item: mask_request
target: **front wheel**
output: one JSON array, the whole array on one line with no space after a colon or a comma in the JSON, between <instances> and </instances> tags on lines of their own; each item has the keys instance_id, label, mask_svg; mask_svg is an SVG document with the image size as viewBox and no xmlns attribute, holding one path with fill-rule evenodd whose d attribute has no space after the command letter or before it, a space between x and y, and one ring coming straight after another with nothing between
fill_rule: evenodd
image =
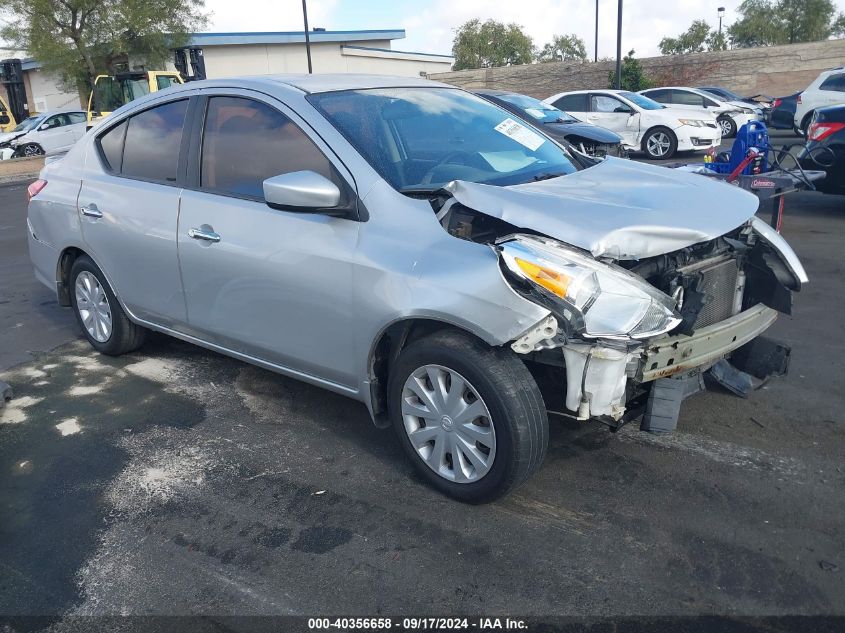
<instances>
[{"instance_id":1,"label":"front wheel","mask_svg":"<svg viewBox=\"0 0 845 633\"><path fill-rule=\"evenodd\" d=\"M43 149L40 145L34 143L30 143L23 146L19 151L20 156L29 157L44 155L45 153Z\"/></svg>"},{"instance_id":2,"label":"front wheel","mask_svg":"<svg viewBox=\"0 0 845 633\"><path fill-rule=\"evenodd\" d=\"M731 117L726 116L718 119L718 124L720 128L722 137L725 138L731 138L735 136L737 131L737 127L735 122Z\"/></svg>"},{"instance_id":3,"label":"front wheel","mask_svg":"<svg viewBox=\"0 0 845 633\"><path fill-rule=\"evenodd\" d=\"M419 473L437 489L461 501L476 503L489 502L506 494L522 483L540 467L548 444L548 422L544 402L535 381L523 363L509 350L491 347L467 335L452 331L441 331L411 343L400 355L391 372L388 386L390 415L400 443Z\"/></svg>"},{"instance_id":4,"label":"front wheel","mask_svg":"<svg viewBox=\"0 0 845 633\"><path fill-rule=\"evenodd\" d=\"M668 159L675 155L677 148L677 138L673 132L669 129L664 127L658 127L649 131L643 139L642 144L642 149L649 158L657 160L662 159Z\"/></svg>"}]
</instances>

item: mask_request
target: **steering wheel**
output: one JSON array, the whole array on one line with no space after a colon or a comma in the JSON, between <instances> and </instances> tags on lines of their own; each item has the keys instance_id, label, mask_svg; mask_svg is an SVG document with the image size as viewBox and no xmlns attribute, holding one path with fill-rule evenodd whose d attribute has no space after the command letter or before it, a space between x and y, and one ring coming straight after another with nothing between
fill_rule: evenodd
<instances>
[{"instance_id":1,"label":"steering wheel","mask_svg":"<svg viewBox=\"0 0 845 633\"><path fill-rule=\"evenodd\" d=\"M458 165L471 166L467 161L473 158L473 154L464 150L454 150L448 154L435 165L427 171L422 180L423 185L431 183L435 171L441 166L445 164L454 164ZM464 160L456 161L457 158L461 158Z\"/></svg>"}]
</instances>

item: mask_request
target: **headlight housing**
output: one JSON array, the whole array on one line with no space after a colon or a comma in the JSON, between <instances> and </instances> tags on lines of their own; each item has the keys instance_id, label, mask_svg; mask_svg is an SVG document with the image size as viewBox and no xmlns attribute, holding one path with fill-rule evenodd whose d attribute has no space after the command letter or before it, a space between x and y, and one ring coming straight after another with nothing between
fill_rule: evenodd
<instances>
[{"instance_id":1,"label":"headlight housing","mask_svg":"<svg viewBox=\"0 0 845 633\"><path fill-rule=\"evenodd\" d=\"M707 122L703 120L687 119L678 119L679 123L682 125L686 125L694 127L705 127Z\"/></svg>"},{"instance_id":2,"label":"headlight housing","mask_svg":"<svg viewBox=\"0 0 845 633\"><path fill-rule=\"evenodd\" d=\"M554 240L520 234L507 238L496 246L507 277L529 291L531 296L570 323L576 333L589 338L630 339L644 339L668 332L682 321L674 309L674 301L638 277L620 267L600 262L588 255Z\"/></svg>"}]
</instances>

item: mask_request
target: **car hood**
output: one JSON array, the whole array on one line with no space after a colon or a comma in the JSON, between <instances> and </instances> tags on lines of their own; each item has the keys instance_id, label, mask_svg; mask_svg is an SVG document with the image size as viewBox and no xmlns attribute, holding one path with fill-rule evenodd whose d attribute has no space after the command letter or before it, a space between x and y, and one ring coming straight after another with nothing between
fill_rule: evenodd
<instances>
[{"instance_id":1,"label":"car hood","mask_svg":"<svg viewBox=\"0 0 845 633\"><path fill-rule=\"evenodd\" d=\"M457 180L444 187L462 205L502 220L519 228L537 232L589 251L595 256L621 260L641 259L674 251L693 244L716 238L740 226L753 216L759 204L755 196L736 187L706 176L609 157L597 165L568 175L538 182L502 187Z\"/></svg>"},{"instance_id":2,"label":"car hood","mask_svg":"<svg viewBox=\"0 0 845 633\"><path fill-rule=\"evenodd\" d=\"M0 143L5 143L17 137L22 136L26 132L9 132L0 134Z\"/></svg>"},{"instance_id":3,"label":"car hood","mask_svg":"<svg viewBox=\"0 0 845 633\"><path fill-rule=\"evenodd\" d=\"M576 135L601 144L616 144L622 141L621 137L608 129L588 123L578 121L569 123L548 123L542 124L542 130L554 138L565 138L570 135Z\"/></svg>"}]
</instances>

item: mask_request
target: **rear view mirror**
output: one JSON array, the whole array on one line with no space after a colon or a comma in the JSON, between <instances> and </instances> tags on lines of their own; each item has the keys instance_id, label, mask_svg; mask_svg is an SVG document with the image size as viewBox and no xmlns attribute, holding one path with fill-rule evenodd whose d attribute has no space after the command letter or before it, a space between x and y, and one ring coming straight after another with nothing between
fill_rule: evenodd
<instances>
[{"instance_id":1,"label":"rear view mirror","mask_svg":"<svg viewBox=\"0 0 845 633\"><path fill-rule=\"evenodd\" d=\"M337 185L325 177L312 171L297 171L283 174L269 178L263 181L264 198L268 206L285 210L305 212L327 212L340 205L341 193Z\"/></svg>"}]
</instances>

